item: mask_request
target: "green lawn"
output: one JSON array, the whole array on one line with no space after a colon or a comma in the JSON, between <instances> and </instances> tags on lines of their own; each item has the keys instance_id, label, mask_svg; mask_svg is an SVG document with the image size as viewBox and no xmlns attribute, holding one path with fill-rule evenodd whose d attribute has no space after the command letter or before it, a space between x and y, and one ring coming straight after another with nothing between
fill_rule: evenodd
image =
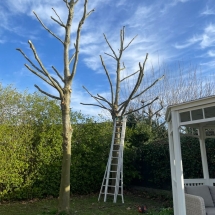
<instances>
[{"instance_id":1,"label":"green lawn","mask_svg":"<svg viewBox=\"0 0 215 215\"><path fill-rule=\"evenodd\" d=\"M71 198L71 206L72 214L81 215L119 215L131 215L138 214L138 205L147 205L148 211L155 211L167 206L167 203L163 200L158 199L154 199L148 196L148 194L141 192L137 193L128 193L124 196L125 200L124 204L121 203L121 199L119 198L117 203L113 203L110 197L106 203L101 201L97 202L98 194L94 195L84 196L75 196ZM57 208L57 199L47 199L39 200L35 199L30 201L24 201L9 203L4 203L0 204L0 215L52 215L56 214Z\"/></svg>"}]
</instances>

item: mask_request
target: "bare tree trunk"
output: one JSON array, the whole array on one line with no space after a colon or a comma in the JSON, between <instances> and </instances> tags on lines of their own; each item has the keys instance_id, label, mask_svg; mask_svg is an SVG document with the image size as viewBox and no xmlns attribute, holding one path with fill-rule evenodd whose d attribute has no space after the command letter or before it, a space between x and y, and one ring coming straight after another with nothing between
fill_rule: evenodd
<instances>
[{"instance_id":1,"label":"bare tree trunk","mask_svg":"<svg viewBox=\"0 0 215 215\"><path fill-rule=\"evenodd\" d=\"M65 98L64 103L61 104L62 115L63 133L63 141L62 145L63 153L62 167L61 176L60 190L59 197L59 206L58 210L60 211L64 211L69 214L70 204L70 177L71 157L71 143L72 131L70 117L70 99L71 93L68 91L69 92L65 93Z\"/></svg>"}]
</instances>

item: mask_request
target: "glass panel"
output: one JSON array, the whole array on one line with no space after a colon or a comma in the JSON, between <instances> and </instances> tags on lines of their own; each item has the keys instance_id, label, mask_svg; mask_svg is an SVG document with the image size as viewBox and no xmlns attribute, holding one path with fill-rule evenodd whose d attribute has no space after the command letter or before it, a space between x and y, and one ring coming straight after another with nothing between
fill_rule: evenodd
<instances>
[{"instance_id":1,"label":"glass panel","mask_svg":"<svg viewBox=\"0 0 215 215\"><path fill-rule=\"evenodd\" d=\"M190 112L188 111L189 112L184 112L180 113L180 118L182 123L183 122L190 121Z\"/></svg>"},{"instance_id":2,"label":"glass panel","mask_svg":"<svg viewBox=\"0 0 215 215\"><path fill-rule=\"evenodd\" d=\"M215 106L212 107L204 108L205 118L208 118L215 117Z\"/></svg>"},{"instance_id":3,"label":"glass panel","mask_svg":"<svg viewBox=\"0 0 215 215\"><path fill-rule=\"evenodd\" d=\"M199 109L191 111L192 116L192 120L204 119L203 118L203 113L202 109Z\"/></svg>"}]
</instances>

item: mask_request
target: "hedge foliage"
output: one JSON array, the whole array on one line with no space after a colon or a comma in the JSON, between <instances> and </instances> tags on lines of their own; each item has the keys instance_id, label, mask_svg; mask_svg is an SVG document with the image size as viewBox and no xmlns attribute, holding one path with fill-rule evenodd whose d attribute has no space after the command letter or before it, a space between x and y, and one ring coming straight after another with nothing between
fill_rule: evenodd
<instances>
[{"instance_id":1,"label":"hedge foliage","mask_svg":"<svg viewBox=\"0 0 215 215\"><path fill-rule=\"evenodd\" d=\"M0 129L0 199L29 199L37 197L53 196L57 197L59 192L62 154L62 141L61 114L58 103L39 94L20 93L11 86L4 88L0 85L0 114L1 118ZM71 191L74 193L88 193L97 191L100 187L107 161L111 141L112 125L110 122L106 122L100 117L99 122L95 122L94 119L84 116L80 113L72 113L71 115L73 126L71 176Z\"/></svg>"},{"instance_id":2,"label":"hedge foliage","mask_svg":"<svg viewBox=\"0 0 215 215\"><path fill-rule=\"evenodd\" d=\"M41 197L52 196L57 197L59 192L62 152L62 141L61 114L58 103L38 94L19 93L15 88L9 87L3 88L0 84L0 200L17 199L29 199L37 197ZM91 117L88 117L76 112L72 112L71 115L73 132L72 143L71 186L71 193L84 194L99 191L102 181L108 157L111 142L112 130L112 123L105 120L100 117L96 119ZM124 182L125 186L136 185L166 189L171 189L171 181L169 157L169 151L167 139L163 139L158 141L153 141L151 132L155 132L142 123L136 129L132 126L127 128L124 155ZM198 141L192 138L182 138L182 149L184 172L185 178L195 178L202 177L202 169L200 157L200 149ZM211 177L215 177L215 153L214 140L208 140L206 144L209 167Z\"/></svg>"},{"instance_id":3,"label":"hedge foliage","mask_svg":"<svg viewBox=\"0 0 215 215\"><path fill-rule=\"evenodd\" d=\"M125 161L127 167L131 167L127 173L130 180L130 184L143 186L148 187L164 189L171 189L171 177L169 155L169 146L167 140L162 140L164 141L160 141L143 144L139 147L132 147L129 151L129 157ZM195 178L203 178L203 174L199 141L195 138L183 137L181 140L181 145L183 165L184 177L188 179ZM209 170L209 174L211 178L215 178L215 139L206 139L206 146L208 162ZM129 175L132 172L133 170L133 174Z\"/></svg>"}]
</instances>

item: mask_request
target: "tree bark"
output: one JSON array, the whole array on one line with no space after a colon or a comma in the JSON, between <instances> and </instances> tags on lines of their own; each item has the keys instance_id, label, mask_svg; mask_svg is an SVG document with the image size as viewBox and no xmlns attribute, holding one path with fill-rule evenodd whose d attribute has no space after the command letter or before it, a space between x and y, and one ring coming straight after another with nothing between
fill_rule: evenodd
<instances>
[{"instance_id":1,"label":"tree bark","mask_svg":"<svg viewBox=\"0 0 215 215\"><path fill-rule=\"evenodd\" d=\"M61 180L59 198L59 205L58 210L59 212L63 211L67 213L69 213L70 207L70 177L71 157L71 142L72 132L70 116L70 100L71 94L69 90L69 88L65 93L65 97L61 104L62 115L63 133L63 140L62 144L63 154L62 167L61 176Z\"/></svg>"}]
</instances>

